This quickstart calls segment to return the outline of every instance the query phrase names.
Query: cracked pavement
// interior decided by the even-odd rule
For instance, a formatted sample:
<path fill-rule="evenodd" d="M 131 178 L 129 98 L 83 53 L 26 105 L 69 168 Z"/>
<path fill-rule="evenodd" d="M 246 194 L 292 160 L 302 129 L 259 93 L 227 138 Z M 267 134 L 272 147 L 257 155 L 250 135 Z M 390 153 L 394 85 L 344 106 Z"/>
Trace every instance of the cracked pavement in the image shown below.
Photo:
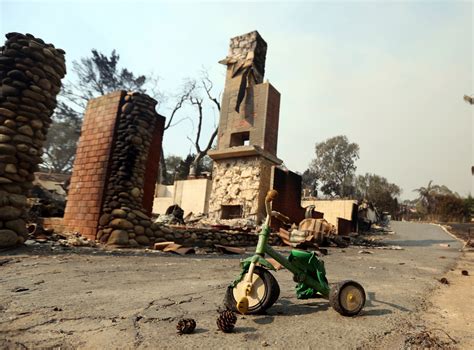
<path fill-rule="evenodd" d="M 362 249 L 370 250 L 373 254 L 359 254 L 360 247 L 340 248 L 329 248 L 329 255 L 324 258 L 330 283 L 348 278 L 358 281 L 367 289 L 367 304 L 362 314 L 354 318 L 343 317 L 332 310 L 325 299 L 296 300 L 291 274 L 284 270 L 275 272 L 281 291 L 279 299 L 266 315 L 252 316 L 239 316 L 234 333 L 225 334 L 217 330 L 216 321 L 228 283 L 237 275 L 240 256 L 209 255 L 177 256 L 159 252 L 130 251 L 112 252 L 89 248 L 58 249 L 52 250 L 49 246 L 27 247 L 0 253 L 0 348 L 104 348 L 252 348 L 268 346 L 279 348 L 298 346 L 347 349 L 361 347 L 370 348 L 380 344 L 386 335 L 401 334 L 416 326 L 418 313 L 427 306 L 426 297 L 440 286 L 438 281 L 456 262 L 461 244 L 435 225 L 394 222 L 391 227 L 398 233 L 385 237 L 390 243 L 402 246 L 404 250 Z M 183 317 L 196 319 L 197 327 L 193 334 L 178 336 L 175 327 L 178 320 Z"/>

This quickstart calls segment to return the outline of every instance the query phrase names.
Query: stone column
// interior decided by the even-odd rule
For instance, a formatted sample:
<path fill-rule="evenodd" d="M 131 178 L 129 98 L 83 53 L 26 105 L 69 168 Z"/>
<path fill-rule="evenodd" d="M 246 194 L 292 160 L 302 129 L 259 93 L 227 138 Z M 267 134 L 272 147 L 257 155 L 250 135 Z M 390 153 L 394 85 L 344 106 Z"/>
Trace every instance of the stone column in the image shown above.
<path fill-rule="evenodd" d="M 51 117 L 56 106 L 56 96 L 59 92 L 61 87 L 61 80 L 66 74 L 64 51 L 29 34 L 7 33 L 5 45 L 0 48 L 0 248 L 12 246 L 23 243 L 26 237 L 25 213 L 26 195 L 32 184 L 34 177 L 34 172 L 38 170 L 38 164 L 42 161 L 41 156 L 48 129 L 52 121 Z"/>

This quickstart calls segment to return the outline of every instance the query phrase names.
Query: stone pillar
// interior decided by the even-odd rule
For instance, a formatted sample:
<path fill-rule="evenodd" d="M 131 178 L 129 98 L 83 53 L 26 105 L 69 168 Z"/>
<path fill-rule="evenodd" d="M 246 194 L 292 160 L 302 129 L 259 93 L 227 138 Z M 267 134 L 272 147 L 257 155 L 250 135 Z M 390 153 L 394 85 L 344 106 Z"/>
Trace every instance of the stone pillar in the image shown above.
<path fill-rule="evenodd" d="M 149 196 L 148 192 L 154 193 L 154 185 L 156 181 L 161 150 L 161 143 L 164 127 L 164 118 L 155 112 L 156 101 L 144 94 L 135 93 L 116 92 L 90 101 L 86 113 L 71 181 L 69 196 L 64 219 L 70 230 L 77 231 L 89 238 L 112 245 L 123 246 L 150 245 L 161 233 L 158 226 L 151 223 L 148 208 L 152 207 L 153 196 Z"/>
<path fill-rule="evenodd" d="M 64 51 L 29 34 L 9 33 L 4 46 L 0 48 L 0 248 L 12 246 L 23 243 L 26 237 L 25 213 L 26 195 L 31 186 L 41 158 L 43 145 L 46 140 L 47 131 L 52 121 L 51 117 L 56 106 L 56 96 L 59 92 L 61 87 L 61 80 L 66 74 Z"/>

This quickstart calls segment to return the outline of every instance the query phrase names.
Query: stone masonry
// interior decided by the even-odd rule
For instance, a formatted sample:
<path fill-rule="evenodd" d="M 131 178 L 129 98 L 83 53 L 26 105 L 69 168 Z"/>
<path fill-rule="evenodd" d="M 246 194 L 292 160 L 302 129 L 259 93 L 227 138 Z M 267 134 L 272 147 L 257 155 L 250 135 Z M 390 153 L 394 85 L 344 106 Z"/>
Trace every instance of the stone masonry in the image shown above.
<path fill-rule="evenodd" d="M 239 158 L 230 158 L 215 162 L 213 173 L 213 189 L 212 198 L 219 198 L 219 200 L 211 200 L 209 211 L 214 214 L 219 218 L 227 218 L 222 216 L 222 205 L 237 206 L 241 207 L 240 217 L 252 218 L 257 220 L 258 216 L 258 209 L 264 206 L 264 195 L 268 190 L 268 184 L 270 183 L 271 169 L 274 163 L 263 157 L 253 156 Z"/>
<path fill-rule="evenodd" d="M 12 246 L 23 243 L 26 237 L 25 211 L 27 191 L 32 187 L 33 173 L 38 170 L 38 164 L 42 161 L 41 156 L 48 129 L 52 121 L 51 117 L 56 105 L 56 96 L 59 92 L 61 87 L 61 80 L 66 74 L 64 51 L 44 42 L 30 34 L 7 33 L 5 45 L 0 48 L 0 248 Z"/>
<path fill-rule="evenodd" d="M 70 187 L 70 194 L 64 218 L 65 223 L 71 230 L 78 231 L 87 237 L 110 245 L 127 246 L 149 245 L 163 235 L 159 227 L 151 222 L 147 208 L 151 208 L 150 196 L 145 196 L 145 190 L 154 192 L 150 185 L 155 183 L 158 167 L 149 165 L 159 163 L 164 123 L 164 118 L 155 112 L 156 101 L 144 94 L 119 91 L 90 101 L 86 114 Z"/>
<path fill-rule="evenodd" d="M 216 219 L 242 217 L 252 217 L 258 222 L 265 217 L 264 198 L 271 185 L 271 167 L 283 163 L 276 155 L 278 135 L 280 94 L 271 84 L 263 82 L 267 44 L 256 31 L 230 39 L 229 55 L 220 62 L 227 66 L 225 89 L 223 94 L 220 118 L 217 149 L 209 152 L 209 156 L 214 160 L 213 179 L 213 191 L 211 195 L 209 215 Z"/>

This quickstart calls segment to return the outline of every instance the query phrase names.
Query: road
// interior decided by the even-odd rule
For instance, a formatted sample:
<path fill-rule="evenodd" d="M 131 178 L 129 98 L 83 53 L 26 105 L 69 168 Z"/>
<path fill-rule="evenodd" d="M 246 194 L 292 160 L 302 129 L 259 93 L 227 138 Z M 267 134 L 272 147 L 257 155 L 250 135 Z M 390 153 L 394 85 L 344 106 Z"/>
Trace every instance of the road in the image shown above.
<path fill-rule="evenodd" d="M 426 298 L 441 285 L 438 280 L 457 263 L 461 244 L 449 236 L 439 227 L 427 224 L 395 222 L 391 225 L 397 234 L 386 237 L 388 243 L 402 246 L 404 250 L 388 250 L 357 248 L 329 248 L 329 255 L 324 258 L 330 283 L 345 279 L 353 279 L 361 283 L 367 291 L 366 307 L 360 316 L 352 318 L 342 317 L 329 307 L 325 300 L 296 300 L 292 276 L 285 269 L 275 273 L 281 289 L 279 301 L 264 316 L 239 316 L 234 333 L 226 334 L 217 331 L 216 318 L 227 285 L 237 275 L 240 256 L 200 255 L 181 257 L 165 253 L 121 252 L 107 252 L 94 249 L 79 249 L 71 250 L 28 247 L 0 254 L 0 259 L 10 259 L 0 269 L 0 347 L 48 347 L 101 349 L 110 348 L 257 348 L 267 346 L 278 348 L 298 347 L 332 349 L 371 348 L 381 344 L 386 336 L 409 332 L 416 327 L 417 314 L 426 307 Z M 198 322 L 195 334 L 178 336 L 175 327 L 177 320 L 183 317 L 192 317 Z M 360 250 L 368 250 L 373 254 L 360 254 Z"/>

